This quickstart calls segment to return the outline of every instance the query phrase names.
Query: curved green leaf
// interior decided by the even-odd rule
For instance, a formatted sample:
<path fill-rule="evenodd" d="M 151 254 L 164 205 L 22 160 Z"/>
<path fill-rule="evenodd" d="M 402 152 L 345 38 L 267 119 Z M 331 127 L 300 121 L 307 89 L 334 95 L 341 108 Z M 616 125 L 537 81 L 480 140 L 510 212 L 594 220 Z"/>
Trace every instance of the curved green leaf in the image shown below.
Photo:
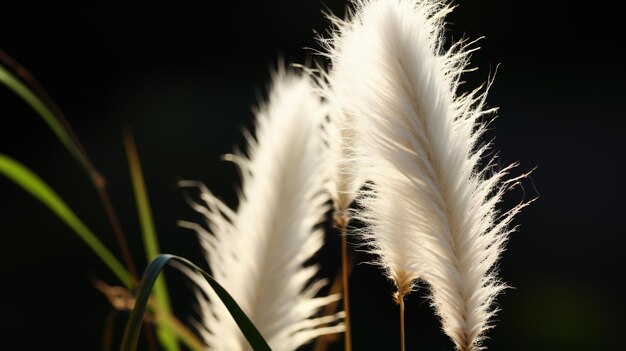
<path fill-rule="evenodd" d="M 29 169 L 17 161 L 3 154 L 0 154 L 0 173 L 6 176 L 33 196 L 40 201 L 69 226 L 96 254 L 111 270 L 120 280 L 123 284 L 130 288 L 134 285 L 133 279 L 126 269 L 93 233 L 75 214 L 65 203 L 45 182 Z"/>
<path fill-rule="evenodd" d="M 250 344 L 255 351 L 271 351 L 271 349 L 260 333 L 234 300 L 223 287 L 216 282 L 213 277 L 186 259 L 181 257 L 167 254 L 163 254 L 156 257 L 148 266 L 143 276 L 136 295 L 136 303 L 127 324 L 122 342 L 121 351 L 135 351 L 139 337 L 143 318 L 147 305 L 151 290 L 157 278 L 167 263 L 172 260 L 179 262 L 199 273 L 204 277 L 230 312 L 235 321 Z"/>
<path fill-rule="evenodd" d="M 127 288 L 133 288 L 136 282 L 135 278 L 128 272 L 77 217 L 52 189 L 47 186 L 43 181 L 21 164 L 3 155 L 0 173 L 3 173 L 45 204 L 54 213 L 71 227 L 120 279 Z M 100 195 L 105 206 L 109 201 L 100 183 L 102 179 L 82 149 L 78 140 L 74 138 L 70 126 L 65 124 L 61 111 L 55 111 L 55 104 L 51 101 L 46 101 L 44 90 L 36 94 L 37 84 L 28 86 L 7 68 L 0 64 L 0 82 L 9 88 L 37 112 L 61 142 L 69 151 L 85 168 Z M 180 336 L 186 344 L 194 350 L 198 349 L 199 342 L 172 316 L 165 283 L 158 282 L 154 293 L 159 306 L 152 306 L 158 309 L 164 317 L 160 321 L 158 330 L 161 342 L 169 351 L 181 350 L 176 342 L 176 335 Z M 158 253 L 158 244 L 154 235 L 150 237 L 144 230 L 144 238 L 149 261 Z M 132 263 L 123 234 L 119 232 L 117 237 L 128 264 L 132 269 Z M 0 50 L 0 58 L 3 64 L 7 64 L 14 69 L 21 67 Z M 106 211 L 112 223 L 118 222 L 113 213 Z M 145 221 L 141 213 L 146 211 L 140 209 L 140 216 L 142 220 L 142 229 Z"/>

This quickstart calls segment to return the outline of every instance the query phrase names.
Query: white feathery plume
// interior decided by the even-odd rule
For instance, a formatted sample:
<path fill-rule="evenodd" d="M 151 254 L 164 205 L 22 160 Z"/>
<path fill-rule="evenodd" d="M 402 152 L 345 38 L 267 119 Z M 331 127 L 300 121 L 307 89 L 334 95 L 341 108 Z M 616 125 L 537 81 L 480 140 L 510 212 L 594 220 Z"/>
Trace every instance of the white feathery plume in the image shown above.
<path fill-rule="evenodd" d="M 341 104 L 329 83 L 332 79 L 333 71 L 328 71 L 322 68 L 316 72 L 320 74 L 311 75 L 316 78 L 320 88 L 319 93 L 325 100 L 328 111 L 328 117 L 323 126 L 323 133 L 326 149 L 326 169 L 329 175 L 327 185 L 333 204 L 333 221 L 341 236 L 341 258 L 342 300 L 345 314 L 344 323 L 344 351 L 352 351 L 352 335 L 351 331 L 349 278 L 348 225 L 353 216 L 350 206 L 357 194 L 362 183 L 356 162 L 358 149 L 355 144 L 357 140 L 354 125 L 354 116 L 341 108 Z"/>
<path fill-rule="evenodd" d="M 479 145 L 479 138 L 486 127 L 481 117 L 492 110 L 483 110 L 485 95 L 477 90 L 465 95 L 457 95 L 460 75 L 464 72 L 470 51 L 465 42 L 456 43 L 447 51 L 443 49 L 443 18 L 451 10 L 444 2 L 435 0 L 357 0 L 351 19 L 344 21 L 335 18 L 336 30 L 327 43 L 333 72 L 329 77 L 332 90 L 343 111 L 354 116 L 359 140 L 359 167 L 373 186 L 361 203 L 365 210 L 363 217 L 369 225 L 363 235 L 377 255 L 389 278 L 396 283 L 399 299 L 411 290 L 416 279 L 424 279 L 431 285 L 432 301 L 446 333 L 461 351 L 479 350 L 490 319 L 496 311 L 493 306 L 494 298 L 504 287 L 495 274 L 496 265 L 510 231 L 509 226 L 512 217 L 525 205 L 521 204 L 504 214 L 498 212 L 496 205 L 512 182 L 502 181 L 509 168 L 495 172 L 491 163 L 480 169 L 481 159 L 490 145 Z"/>
<path fill-rule="evenodd" d="M 329 108 L 328 119 L 324 126 L 324 138 L 328 148 L 327 159 L 329 174 L 330 175 L 328 185 L 335 211 L 335 221 L 348 221 L 349 217 L 348 210 L 358 191 L 361 184 L 357 178 L 359 173 L 355 171 L 358 167 L 355 166 L 355 158 L 357 150 L 354 145 L 356 141 L 354 127 L 354 118 L 336 107 L 340 105 L 334 99 L 335 95 L 328 89 L 331 88 L 327 85 L 322 88 L 322 95 L 326 97 Z"/>
<path fill-rule="evenodd" d="M 342 109 L 341 96 L 335 92 L 329 83 L 333 80 L 334 70 L 328 70 L 320 65 L 317 70 L 309 70 L 310 77 L 315 80 L 319 87 L 318 94 L 324 99 L 327 110 L 327 118 L 323 124 L 323 139 L 327 150 L 326 159 L 326 166 L 329 177 L 328 187 L 335 212 L 335 218 L 340 217 L 349 220 L 349 209 L 364 181 L 358 169 L 356 156 L 359 150 L 356 146 L 357 136 L 354 128 L 355 118 L 348 110 Z M 317 39 L 323 46 L 328 47 L 332 46 L 332 39 L 327 39 L 318 35 Z M 327 15 L 332 24 L 336 24 L 337 19 L 331 15 Z M 316 52 L 323 56 L 331 56 L 323 52 Z"/>
<path fill-rule="evenodd" d="M 204 187 L 200 186 L 203 205 L 193 204 L 194 208 L 206 217 L 208 231 L 199 226 L 184 222 L 180 224 L 198 231 L 211 270 L 216 280 L 226 288 L 275 351 L 294 350 L 320 335 L 342 331 L 341 312 L 332 316 L 314 318 L 322 306 L 337 300 L 338 296 L 316 297 L 317 293 L 327 282 L 314 279 L 318 266 L 305 266 L 323 244 L 323 231 L 317 228 L 328 209 L 328 195 L 325 189 L 326 178 L 322 168 L 324 157 L 320 127 L 326 112 L 319 96 L 315 94 L 313 85 L 308 78 L 280 69 L 274 76 L 268 103 L 256 112 L 256 139 L 248 135 L 248 156 L 238 155 L 234 158 L 241 171 L 242 185 L 237 212 L 231 210 Z M 221 350 L 250 350 L 249 346 L 228 312 L 210 288 L 201 282 L 209 301 L 199 300 L 204 324 L 203 337 L 210 349 Z M 182 182 L 181 186 L 194 186 L 198 183 Z"/>
<path fill-rule="evenodd" d="M 348 225 L 353 215 L 350 210 L 350 206 L 359 190 L 361 181 L 356 163 L 356 154 L 358 150 L 355 146 L 356 138 L 353 116 L 342 110 L 331 87 L 328 83 L 333 72 L 328 73 L 325 69 L 320 69 L 317 77 L 320 88 L 320 96 L 325 99 L 328 110 L 328 118 L 323 125 L 325 146 L 327 151 L 325 155 L 326 163 L 325 168 L 328 174 L 327 187 L 333 203 L 333 222 L 340 231 L 341 235 L 341 268 L 343 309 L 345 313 L 344 324 L 344 351 L 352 351 L 352 341 L 350 309 L 348 236 Z"/>

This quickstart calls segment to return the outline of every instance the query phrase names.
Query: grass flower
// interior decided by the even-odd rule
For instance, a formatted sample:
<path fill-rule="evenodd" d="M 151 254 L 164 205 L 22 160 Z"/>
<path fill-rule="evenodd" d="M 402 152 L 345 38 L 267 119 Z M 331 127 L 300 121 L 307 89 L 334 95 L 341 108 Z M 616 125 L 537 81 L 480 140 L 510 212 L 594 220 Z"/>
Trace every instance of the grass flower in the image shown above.
<path fill-rule="evenodd" d="M 227 289 L 250 318 L 274 350 L 293 350 L 322 334 L 342 331 L 342 325 L 336 323 L 343 313 L 327 317 L 314 318 L 321 307 L 339 297 L 315 297 L 326 281 L 314 280 L 318 267 L 305 265 L 323 244 L 323 231 L 317 228 L 328 208 L 328 194 L 325 187 L 323 148 L 320 132 L 326 110 L 308 78 L 280 69 L 274 76 L 268 102 L 257 111 L 256 139 L 248 136 L 248 155 L 237 155 L 233 158 L 240 168 L 242 179 L 238 210 L 234 212 L 202 187 L 201 199 L 205 203 L 193 206 L 206 217 L 208 232 L 198 226 L 182 223 L 199 231 L 209 265 L 217 281 Z M 204 289 L 209 301 L 200 299 L 206 342 L 212 350 L 245 350 L 249 347 L 229 314 L 212 294 L 211 289 Z M 184 181 L 183 186 L 194 184 Z M 330 322 L 332 326 L 320 327 Z"/>
<path fill-rule="evenodd" d="M 430 283 L 433 304 L 447 334 L 460 351 L 478 350 L 493 313 L 494 297 L 505 287 L 496 276 L 495 266 L 510 231 L 508 224 L 523 204 L 501 215 L 495 207 L 511 183 L 502 181 L 509 168 L 494 172 L 492 162 L 481 168 L 481 160 L 489 146 L 480 144 L 479 139 L 486 127 L 480 118 L 491 111 L 483 108 L 486 93 L 476 90 L 464 95 L 457 94 L 460 76 L 466 69 L 469 53 L 466 42 L 455 43 L 446 51 L 443 46 L 443 18 L 451 10 L 443 1 L 429 0 L 355 0 L 354 12 L 347 21 L 334 19 L 336 30 L 327 42 L 333 72 L 329 76 L 330 84 L 343 112 L 354 117 L 359 143 L 358 166 L 373 186 L 360 201 L 365 210 L 362 217 L 369 225 L 363 236 L 397 289 L 396 298 L 400 304 L 419 278 Z"/>
<path fill-rule="evenodd" d="M 327 121 L 324 125 L 324 135 L 326 143 L 328 147 L 327 159 L 330 178 L 328 184 L 335 211 L 335 222 L 343 220 L 348 221 L 350 217 L 349 208 L 355 197 L 358 192 L 360 184 L 358 178 L 357 168 L 354 164 L 357 150 L 355 146 L 356 139 L 354 127 L 354 120 L 353 116 L 346 114 L 341 110 L 339 102 L 335 100 L 335 96 L 333 92 L 329 90 L 329 86 L 325 85 L 321 93 L 328 99 L 329 112 Z"/>
<path fill-rule="evenodd" d="M 334 92 L 329 82 L 333 80 L 334 71 L 329 72 L 320 68 L 315 76 L 320 87 L 320 95 L 325 99 L 328 110 L 328 116 L 323 125 L 323 134 L 326 150 L 325 158 L 328 177 L 327 187 L 332 199 L 334 212 L 333 217 L 333 222 L 340 232 L 341 236 L 341 272 L 343 305 L 345 314 L 344 323 L 345 327 L 344 344 L 345 351 L 352 351 L 349 288 L 349 282 L 350 260 L 348 250 L 348 226 L 353 214 L 350 207 L 358 193 L 362 180 L 356 164 L 356 155 L 358 151 L 356 144 L 357 139 L 354 127 L 354 117 L 342 109 L 340 96 Z"/>

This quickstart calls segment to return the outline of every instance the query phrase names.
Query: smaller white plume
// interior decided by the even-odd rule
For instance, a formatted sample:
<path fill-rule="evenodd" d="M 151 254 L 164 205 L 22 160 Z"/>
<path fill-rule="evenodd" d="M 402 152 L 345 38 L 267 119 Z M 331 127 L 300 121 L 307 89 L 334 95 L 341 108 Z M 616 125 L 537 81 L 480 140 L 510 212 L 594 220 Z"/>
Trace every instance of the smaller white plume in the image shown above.
<path fill-rule="evenodd" d="M 486 127 L 480 117 L 492 110 L 483 110 L 485 94 L 474 91 L 466 95 L 457 96 L 460 76 L 465 71 L 469 53 L 464 42 L 453 44 L 449 50 L 443 50 L 443 18 L 450 10 L 442 0 L 360 0 L 354 2 L 354 12 L 347 21 L 335 20 L 336 30 L 327 43 L 333 71 L 329 76 L 330 85 L 343 112 L 354 117 L 359 141 L 358 167 L 373 185 L 360 202 L 364 209 L 363 219 L 370 225 L 363 235 L 380 259 L 380 263 L 397 287 L 397 299 L 411 291 L 416 280 L 423 279 L 431 285 L 433 304 L 441 320 L 444 330 L 460 351 L 481 350 L 481 341 L 495 311 L 493 306 L 494 298 L 505 287 L 496 276 L 495 267 L 510 231 L 508 226 L 513 216 L 525 205 L 520 205 L 505 214 L 499 214 L 496 207 L 509 183 L 502 181 L 509 168 L 490 175 L 494 168 L 489 164 L 481 169 L 481 159 L 489 145 L 479 145 L 479 138 Z"/>
<path fill-rule="evenodd" d="M 349 207 L 356 197 L 360 188 L 364 185 L 364 180 L 357 164 L 357 156 L 359 152 L 355 127 L 356 119 L 351 110 L 345 108 L 341 89 L 335 90 L 332 83 L 341 78 L 336 76 L 342 72 L 334 69 L 326 69 L 321 64 L 318 69 L 310 72 L 310 76 L 314 79 L 319 87 L 318 93 L 325 101 L 327 108 L 327 118 L 323 126 L 324 143 L 327 149 L 326 162 L 329 178 L 328 187 L 335 211 L 335 219 L 341 216 L 345 221 L 350 219 Z M 330 51 L 339 44 L 340 36 L 335 36 L 329 39 L 319 36 L 317 38 L 321 45 Z M 326 15 L 335 27 L 340 27 L 342 21 L 330 15 Z M 317 52 L 323 56 L 332 57 L 331 53 Z"/>
<path fill-rule="evenodd" d="M 225 287 L 252 321 L 275 351 L 292 351 L 322 334 L 341 332 L 344 326 L 337 323 L 343 314 L 315 318 L 321 307 L 340 298 L 336 296 L 315 297 L 326 282 L 313 279 L 318 270 L 317 266 L 305 266 L 323 244 L 323 231 L 317 228 L 328 209 L 328 195 L 325 190 L 324 155 L 321 135 L 321 126 L 326 110 L 308 77 L 280 70 L 274 75 L 267 105 L 261 107 L 256 114 L 256 139 L 248 135 L 248 156 L 238 155 L 233 158 L 241 169 L 242 185 L 237 212 L 232 211 L 204 187 L 200 187 L 203 204 L 193 204 L 194 208 L 206 217 L 208 231 L 197 225 L 181 223 L 198 231 L 211 270 L 217 281 Z M 228 312 L 208 286 L 204 291 L 209 301 L 199 298 L 204 327 L 204 339 L 211 350 L 250 350 L 249 346 Z M 181 186 L 195 186 L 193 182 L 183 182 Z"/>
<path fill-rule="evenodd" d="M 334 94 L 325 89 L 324 95 L 332 98 L 328 98 L 328 106 L 330 106 L 327 123 L 324 124 L 324 136 L 328 149 L 327 158 L 330 180 L 328 184 L 335 211 L 335 221 L 348 220 L 350 216 L 348 210 L 358 191 L 360 186 L 356 163 L 356 156 L 354 122 L 353 116 L 345 113 L 339 108 L 339 104 L 333 99 Z"/>

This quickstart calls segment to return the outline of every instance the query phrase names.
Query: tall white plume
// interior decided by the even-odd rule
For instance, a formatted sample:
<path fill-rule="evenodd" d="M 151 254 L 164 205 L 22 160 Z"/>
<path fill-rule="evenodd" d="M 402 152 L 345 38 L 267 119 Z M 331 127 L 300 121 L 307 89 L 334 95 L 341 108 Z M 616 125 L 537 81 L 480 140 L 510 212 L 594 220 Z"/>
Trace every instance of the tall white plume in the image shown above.
<path fill-rule="evenodd" d="M 360 204 L 365 208 L 363 218 L 369 225 L 363 235 L 388 275 L 396 284 L 399 298 L 409 292 L 418 278 L 430 283 L 433 304 L 447 334 L 461 351 L 479 350 L 490 319 L 495 313 L 494 298 L 504 287 L 495 274 L 495 266 L 508 236 L 510 219 L 524 206 L 519 205 L 503 215 L 495 207 L 511 183 L 502 180 L 509 168 L 496 172 L 491 162 L 481 168 L 481 159 L 490 145 L 480 145 L 479 138 L 486 127 L 481 117 L 492 110 L 483 110 L 485 95 L 477 90 L 465 95 L 457 95 L 461 73 L 465 72 L 469 53 L 466 43 L 454 43 L 448 51 L 443 49 L 443 18 L 451 10 L 444 2 L 435 0 L 362 0 L 354 2 L 354 10 L 348 20 L 333 19 L 336 27 L 332 37 L 326 42 L 333 72 L 329 76 L 331 88 L 344 113 L 354 116 L 359 140 L 358 163 L 362 172 L 373 185 Z"/>
<path fill-rule="evenodd" d="M 274 350 L 293 350 L 322 334 L 342 331 L 342 325 L 337 323 L 342 314 L 315 318 L 321 307 L 332 301 L 338 300 L 338 296 L 316 297 L 317 293 L 327 282 L 313 279 L 319 268 L 306 264 L 323 244 L 323 231 L 317 228 L 328 209 L 328 195 L 325 188 L 324 157 L 320 129 L 326 110 L 308 78 L 281 69 L 274 75 L 268 103 L 256 112 L 256 138 L 248 136 L 248 156 L 234 154 L 233 158 L 240 168 L 243 182 L 237 211 L 232 211 L 206 189 L 200 185 L 202 204 L 194 204 L 194 208 L 206 217 L 208 231 L 189 223 L 181 223 L 198 231 L 212 272 L 217 281 L 225 287 L 250 318 Z M 203 337 L 211 350 L 250 350 L 249 346 L 228 312 L 206 283 L 204 291 L 209 300 L 199 299 L 204 325 Z M 198 185 L 191 182 L 183 182 L 183 186 Z"/>

